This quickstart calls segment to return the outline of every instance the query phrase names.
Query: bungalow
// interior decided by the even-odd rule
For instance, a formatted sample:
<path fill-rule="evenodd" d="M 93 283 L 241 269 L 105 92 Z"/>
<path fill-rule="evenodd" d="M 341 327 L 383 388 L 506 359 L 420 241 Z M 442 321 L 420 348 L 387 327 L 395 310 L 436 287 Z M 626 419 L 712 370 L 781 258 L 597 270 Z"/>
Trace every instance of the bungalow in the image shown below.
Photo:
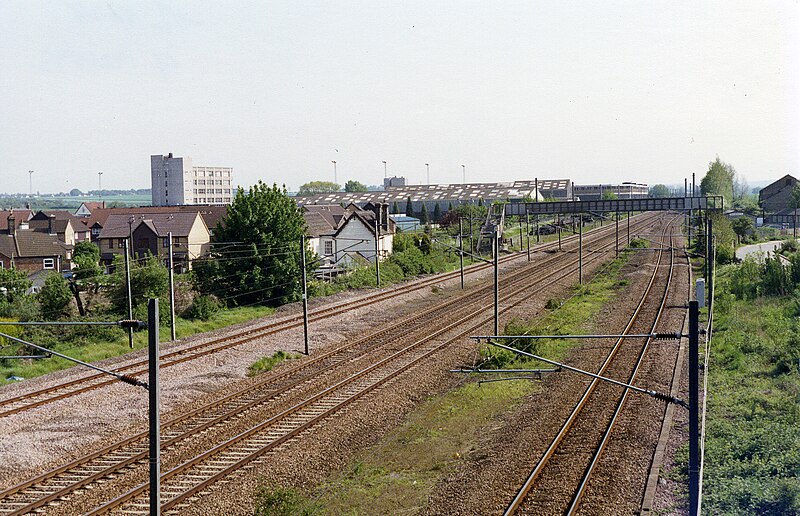
<path fill-rule="evenodd" d="M 191 262 L 208 251 L 210 240 L 210 235 L 204 220 L 198 212 L 179 212 L 175 213 L 152 213 L 136 215 L 112 214 L 107 218 L 98 239 L 102 261 L 109 265 L 113 260 L 114 255 L 123 255 L 126 241 L 131 242 L 132 253 L 140 258 L 149 254 L 163 258 L 166 263 L 169 243 L 168 236 L 172 232 L 173 250 L 173 260 L 177 267 L 187 269 L 191 267 Z"/>

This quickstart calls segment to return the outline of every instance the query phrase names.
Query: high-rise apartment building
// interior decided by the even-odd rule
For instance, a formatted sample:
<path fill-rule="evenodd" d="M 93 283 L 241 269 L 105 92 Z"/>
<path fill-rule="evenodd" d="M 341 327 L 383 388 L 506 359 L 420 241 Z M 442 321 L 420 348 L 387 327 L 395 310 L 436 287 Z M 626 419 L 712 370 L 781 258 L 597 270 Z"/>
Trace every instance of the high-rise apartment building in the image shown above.
<path fill-rule="evenodd" d="M 234 190 L 233 177 L 233 171 L 231 167 L 219 167 L 193 166 L 190 158 L 175 157 L 170 153 L 166 155 L 151 155 L 151 166 L 152 204 L 158 206 L 197 204 L 230 204 Z"/>

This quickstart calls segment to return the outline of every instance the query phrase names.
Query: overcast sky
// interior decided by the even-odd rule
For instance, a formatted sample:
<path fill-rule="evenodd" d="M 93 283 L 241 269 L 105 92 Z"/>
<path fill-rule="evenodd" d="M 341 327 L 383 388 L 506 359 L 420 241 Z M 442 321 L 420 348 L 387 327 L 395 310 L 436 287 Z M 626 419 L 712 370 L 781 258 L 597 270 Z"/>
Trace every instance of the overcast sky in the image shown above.
<path fill-rule="evenodd" d="M 99 170 L 106 188 L 150 188 L 149 155 L 165 153 L 192 157 L 196 165 L 233 166 L 237 184 L 247 186 L 259 180 L 286 185 L 292 191 L 307 180 L 334 180 L 332 160 L 338 161 L 338 180 L 355 179 L 368 184 L 382 184 L 384 159 L 390 175 L 403 175 L 414 183 L 425 183 L 425 163 L 429 163 L 431 183 L 460 182 L 464 163 L 468 182 L 567 177 L 579 183 L 630 181 L 679 184 L 694 171 L 701 176 L 717 154 L 752 183 L 800 173 L 800 7 L 797 1 L 643 2 L 486 1 L 321 2 L 29 1 L 2 0 L 0 10 L 0 192 L 28 192 L 28 170 L 33 170 L 34 190 L 45 192 L 97 188 Z"/>

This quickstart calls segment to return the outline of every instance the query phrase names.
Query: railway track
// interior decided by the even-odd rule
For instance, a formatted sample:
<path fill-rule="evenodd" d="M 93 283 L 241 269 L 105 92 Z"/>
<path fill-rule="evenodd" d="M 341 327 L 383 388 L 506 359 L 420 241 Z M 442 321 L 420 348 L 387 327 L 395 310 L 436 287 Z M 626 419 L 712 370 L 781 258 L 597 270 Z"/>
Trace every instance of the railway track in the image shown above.
<path fill-rule="evenodd" d="M 482 317 L 490 292 L 485 287 L 481 296 L 461 297 L 349 344 L 311 358 L 279 374 L 266 376 L 257 384 L 174 419 L 164 425 L 163 453 L 180 448 L 197 435 L 206 434 L 254 413 L 268 405 L 275 409 L 268 413 L 260 412 L 253 420 L 273 422 L 266 426 L 253 423 L 247 426 L 230 446 L 232 456 L 238 456 L 255 447 L 265 453 L 308 428 L 314 414 L 317 422 L 329 414 L 345 407 L 342 396 L 357 399 L 451 342 L 455 341 L 492 318 Z M 67 499 L 75 492 L 104 483 L 146 463 L 147 433 L 142 432 L 0 493 L 0 512 L 7 514 L 25 514 Z M 534 287 L 538 289 L 574 274 L 577 268 L 575 259 L 564 261 L 561 256 L 554 256 L 538 264 L 535 271 L 529 267 L 516 271 L 503 280 L 505 311 L 523 300 L 521 296 Z M 202 463 L 202 470 L 211 471 L 205 459 L 222 444 L 218 444 L 199 456 L 189 459 L 166 473 L 165 478 L 176 478 L 176 485 L 187 485 L 184 471 L 194 471 L 196 465 Z M 319 376 L 321 371 L 334 371 L 337 366 L 352 362 L 355 355 L 379 360 L 352 374 Z M 468 323 L 474 323 L 441 345 L 432 344 L 433 339 Z M 229 464 L 231 455 L 223 454 L 211 461 L 218 465 Z M 441 327 L 446 314 L 456 316 L 457 322 Z M 401 351 L 395 351 L 399 338 L 412 341 Z M 175 492 L 165 490 L 165 498 L 183 500 Z M 375 385 L 365 392 L 361 381 Z M 382 339 L 388 348 L 377 354 Z M 132 500 L 146 491 L 146 484 L 144 490 L 130 495 Z M 455 302 L 466 304 L 462 309 L 455 310 Z M 425 326 L 440 328 L 430 334 Z M 139 500 L 126 509 L 135 511 Z M 205 479 L 212 483 L 222 476 Z M 197 478 L 197 472 L 186 474 Z M 598 255 L 585 261 L 600 259 Z M 319 397 L 324 393 L 331 393 L 328 397 Z M 207 484 L 203 483 L 198 489 L 203 490 Z M 296 390 L 299 396 L 290 396 Z M 531 276 L 539 276 L 531 282 Z"/>
<path fill-rule="evenodd" d="M 550 514 L 562 513 L 571 514 L 577 512 L 627 400 L 629 391 L 594 379 L 589 384 L 555 436 L 506 509 L 506 515 L 528 512 Z M 675 259 L 671 237 L 661 237 L 666 246 L 659 251 L 657 261 L 644 293 L 622 333 L 654 333 L 663 313 L 672 282 Z M 634 383 L 651 339 L 639 339 L 639 349 L 633 349 L 635 340 L 619 338 L 612 346 L 597 374 Z M 654 286 L 663 283 L 664 288 L 654 296 Z M 666 255 L 670 263 L 661 265 Z M 669 224 L 664 232 L 670 231 Z M 656 281 L 660 275 L 663 281 Z"/>
<path fill-rule="evenodd" d="M 252 342 L 270 335 L 302 326 L 302 315 L 295 315 L 283 320 L 270 323 L 245 331 L 238 335 L 218 338 L 174 350 L 163 351 L 160 357 L 160 365 L 162 369 L 200 358 L 217 352 Z M 111 384 L 118 381 L 100 373 L 96 373 L 63 382 L 42 389 L 0 400 L 0 418 L 28 410 Z M 379 292 L 356 301 L 339 303 L 313 310 L 309 313 L 309 320 L 313 322 L 341 315 L 346 312 L 368 306 L 380 301 L 426 288 L 432 285 L 458 277 L 460 271 L 454 271 L 409 284 L 387 291 Z M 143 358 L 112 370 L 134 377 L 147 374 L 147 359 Z M 465 273 L 473 274 L 489 268 L 491 264 L 479 263 L 465 268 Z M 508 263 L 522 258 L 524 251 L 500 258 L 502 263 Z M 612 232 L 610 226 L 589 232 L 601 238 Z M 562 247 L 574 246 L 577 241 L 576 235 L 563 238 Z M 545 251 L 555 249 L 557 244 L 552 242 L 538 247 L 537 251 Z"/>

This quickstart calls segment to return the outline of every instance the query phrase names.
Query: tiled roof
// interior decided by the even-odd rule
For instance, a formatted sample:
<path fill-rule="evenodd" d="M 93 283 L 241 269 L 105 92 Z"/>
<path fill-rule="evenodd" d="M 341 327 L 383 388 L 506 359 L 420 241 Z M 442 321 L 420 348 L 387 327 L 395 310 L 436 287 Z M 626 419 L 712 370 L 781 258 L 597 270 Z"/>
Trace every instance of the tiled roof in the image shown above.
<path fill-rule="evenodd" d="M 13 209 L 13 215 L 15 219 L 15 224 L 18 228 L 21 223 L 28 221 L 32 214 L 32 210 L 22 209 Z M 8 217 L 12 214 L 12 210 L 2 210 L 0 213 L 0 231 L 6 231 L 8 228 Z"/>
<path fill-rule="evenodd" d="M 219 221 L 224 217 L 227 212 L 227 206 L 221 205 L 183 205 L 181 206 L 139 207 L 123 208 L 101 208 L 92 210 L 92 214 L 88 217 L 81 218 L 81 220 L 87 227 L 91 227 L 95 223 L 105 226 L 106 220 L 112 215 L 126 215 L 126 220 L 129 215 L 150 217 L 157 215 L 162 214 L 193 213 L 199 213 L 209 229 L 213 230 Z"/>
<path fill-rule="evenodd" d="M 199 215 L 195 212 L 179 212 L 177 213 L 151 213 L 140 215 L 134 215 L 133 227 L 134 231 L 142 222 L 146 223 L 159 236 L 166 237 L 168 232 L 172 232 L 174 237 L 187 237 Z M 132 214 L 120 214 L 116 213 L 108 216 L 98 238 L 125 238 L 129 236 L 131 228 L 129 221 Z"/>
<path fill-rule="evenodd" d="M 14 236 L 8 235 L 0 235 L 0 252 L 5 255 L 24 258 L 33 257 L 50 257 L 59 255 L 63 256 L 70 247 L 60 242 L 56 236 L 36 231 L 28 230 L 17 230 Z"/>

